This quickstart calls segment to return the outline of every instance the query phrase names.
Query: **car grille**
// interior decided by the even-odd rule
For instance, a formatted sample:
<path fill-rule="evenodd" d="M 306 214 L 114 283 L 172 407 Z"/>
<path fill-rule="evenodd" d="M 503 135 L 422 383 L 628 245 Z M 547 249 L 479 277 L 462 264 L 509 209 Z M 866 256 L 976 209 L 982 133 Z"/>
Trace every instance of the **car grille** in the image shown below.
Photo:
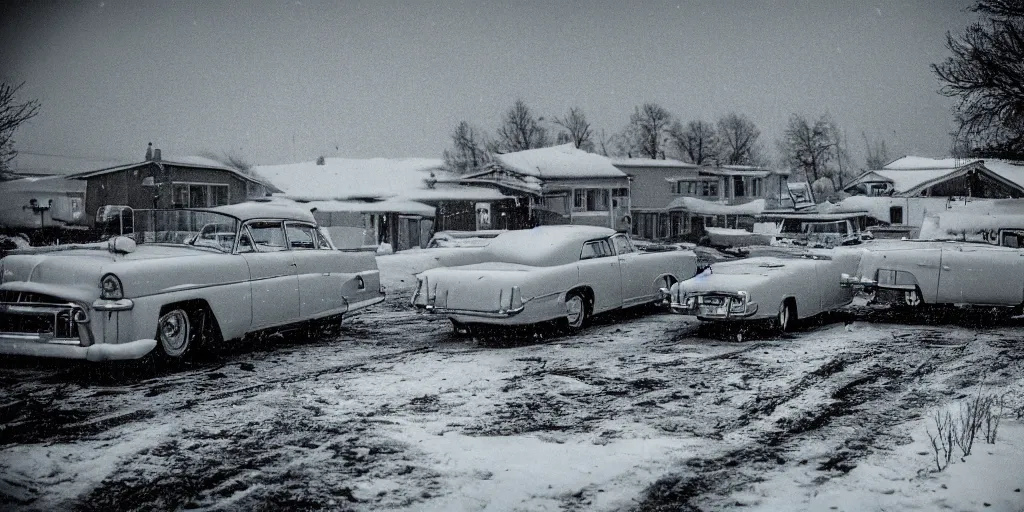
<path fill-rule="evenodd" d="M 87 318 L 84 310 L 81 306 L 52 296 L 28 292 L 18 292 L 6 290 L 0 292 L 0 334 L 4 335 L 34 339 L 41 341 L 65 341 L 77 343 L 79 339 L 78 330 L 78 321 Z"/>

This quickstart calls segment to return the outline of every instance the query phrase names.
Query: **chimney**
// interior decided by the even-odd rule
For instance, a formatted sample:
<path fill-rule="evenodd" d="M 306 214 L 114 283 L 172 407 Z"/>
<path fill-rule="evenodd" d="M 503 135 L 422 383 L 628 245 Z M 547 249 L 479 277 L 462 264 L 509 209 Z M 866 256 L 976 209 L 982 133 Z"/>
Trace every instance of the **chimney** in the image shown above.
<path fill-rule="evenodd" d="M 149 142 L 146 151 L 145 156 L 145 160 L 148 161 L 152 160 L 153 155 L 153 151 L 152 142 Z"/>
<path fill-rule="evenodd" d="M 155 161 L 160 161 L 161 159 L 161 149 L 157 148 L 153 150 L 153 156 L 152 160 Z"/>

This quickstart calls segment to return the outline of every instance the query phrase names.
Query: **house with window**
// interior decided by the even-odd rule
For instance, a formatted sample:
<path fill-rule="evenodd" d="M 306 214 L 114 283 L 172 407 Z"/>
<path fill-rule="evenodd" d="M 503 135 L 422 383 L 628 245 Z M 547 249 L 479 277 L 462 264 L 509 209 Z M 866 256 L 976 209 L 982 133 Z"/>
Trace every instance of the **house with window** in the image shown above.
<path fill-rule="evenodd" d="M 163 159 L 159 149 L 147 149 L 146 161 L 66 175 L 69 180 L 78 180 L 85 183 L 85 212 L 92 224 L 97 210 L 103 205 L 124 205 L 135 209 L 166 208 L 211 207 L 242 202 L 256 198 L 262 198 L 280 190 L 260 176 L 233 168 L 211 159 L 200 157 L 179 157 Z"/>
<path fill-rule="evenodd" d="M 767 208 L 776 208 L 793 203 L 786 181 L 789 172 L 751 166 L 694 165 L 676 160 L 618 159 L 613 163 L 631 177 L 633 229 L 634 236 L 649 239 L 678 239 L 700 237 L 705 226 L 730 227 L 750 227 L 753 223 L 753 215 Z"/>
<path fill-rule="evenodd" d="M 281 192 L 274 194 L 274 201 L 287 201 L 311 210 L 318 223 L 330 234 L 335 245 L 343 249 L 376 248 L 386 244 L 395 251 L 426 246 L 432 233 L 439 230 L 466 229 L 504 229 L 517 201 L 493 188 L 453 183 L 449 174 L 442 170 L 443 160 L 426 158 L 373 158 L 367 159 L 325 158 L 320 160 L 276 165 L 257 166 L 255 170 L 280 187 Z"/>
<path fill-rule="evenodd" d="M 914 237 L 927 215 L 951 210 L 970 209 L 972 203 L 986 204 L 994 200 L 1018 200 L 1024 203 L 1024 165 L 1010 161 L 991 159 L 928 158 L 912 156 L 905 156 L 888 163 L 882 169 L 865 171 L 844 188 L 844 192 L 853 194 L 834 207 L 836 211 L 866 211 L 878 221 L 892 225 L 892 230 Z"/>
<path fill-rule="evenodd" d="M 453 179 L 460 184 L 490 186 L 518 199 L 521 215 L 517 222 L 510 225 L 511 229 L 553 224 L 575 224 L 601 226 L 627 231 L 633 221 L 630 215 L 630 181 L 628 175 L 614 165 L 609 158 L 577 149 L 571 144 L 556 146 L 495 155 L 494 160 L 479 170 Z"/>

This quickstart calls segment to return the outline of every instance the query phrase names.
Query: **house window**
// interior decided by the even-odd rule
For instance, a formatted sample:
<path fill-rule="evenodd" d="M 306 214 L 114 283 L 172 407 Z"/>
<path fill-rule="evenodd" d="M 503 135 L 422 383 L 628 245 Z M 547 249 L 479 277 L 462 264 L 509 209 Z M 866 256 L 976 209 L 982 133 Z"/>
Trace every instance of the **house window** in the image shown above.
<path fill-rule="evenodd" d="M 734 182 L 734 197 L 740 197 L 745 196 L 744 178 L 740 176 L 735 176 L 733 180 Z"/>
<path fill-rule="evenodd" d="M 579 211 L 596 212 L 609 210 L 609 190 L 605 189 L 574 189 L 574 210 Z"/>
<path fill-rule="evenodd" d="M 174 207 L 181 208 L 198 208 L 219 206 L 229 204 L 229 187 L 225 184 L 191 183 L 174 183 L 172 193 L 172 202 Z"/>
<path fill-rule="evenodd" d="M 701 196 L 708 197 L 712 197 L 717 198 L 719 194 L 718 193 L 718 183 L 715 181 L 703 181 L 701 185 Z"/>
<path fill-rule="evenodd" d="M 753 197 L 760 197 L 764 194 L 763 183 L 763 178 L 751 178 L 750 183 L 750 195 Z"/>
<path fill-rule="evenodd" d="M 890 208 L 890 224 L 903 224 L 903 208 L 900 206 L 894 206 Z"/>

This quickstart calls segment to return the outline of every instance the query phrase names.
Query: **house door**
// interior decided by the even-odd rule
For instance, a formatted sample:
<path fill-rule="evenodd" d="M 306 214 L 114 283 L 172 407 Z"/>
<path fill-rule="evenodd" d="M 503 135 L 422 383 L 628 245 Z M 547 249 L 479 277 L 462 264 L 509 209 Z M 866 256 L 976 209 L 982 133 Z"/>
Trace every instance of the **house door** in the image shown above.
<path fill-rule="evenodd" d="M 475 207 L 476 219 L 476 230 L 487 230 L 491 229 L 491 203 L 476 203 Z"/>

